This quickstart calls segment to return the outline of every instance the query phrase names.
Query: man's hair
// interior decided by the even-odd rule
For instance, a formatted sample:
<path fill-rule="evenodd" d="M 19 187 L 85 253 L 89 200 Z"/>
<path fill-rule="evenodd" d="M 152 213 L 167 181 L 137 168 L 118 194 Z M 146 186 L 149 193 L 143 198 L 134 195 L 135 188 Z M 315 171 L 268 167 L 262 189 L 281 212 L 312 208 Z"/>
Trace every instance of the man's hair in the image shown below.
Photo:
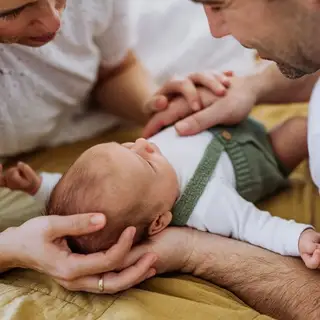
<path fill-rule="evenodd" d="M 148 237 L 148 229 L 153 217 L 151 210 L 157 210 L 157 208 L 151 207 L 142 199 L 138 199 L 134 204 L 130 204 L 124 208 L 118 200 L 119 206 L 115 205 L 113 200 L 110 210 L 105 207 L 106 201 L 113 196 L 106 194 L 106 189 L 102 186 L 106 185 L 106 181 L 110 181 L 110 186 L 111 194 L 116 195 L 119 200 L 120 195 L 117 192 L 117 181 L 112 169 L 99 172 L 93 173 L 91 169 L 76 166 L 70 168 L 55 187 L 53 191 L 46 207 L 46 215 L 58 215 L 62 216 L 69 215 L 93 212 L 101 212 L 106 216 L 107 220 L 106 226 L 101 230 L 91 234 L 77 237 L 68 237 L 67 241 L 72 251 L 86 254 L 106 250 L 116 243 L 124 229 L 130 226 L 136 226 L 136 234 L 134 240 L 134 244 Z"/>

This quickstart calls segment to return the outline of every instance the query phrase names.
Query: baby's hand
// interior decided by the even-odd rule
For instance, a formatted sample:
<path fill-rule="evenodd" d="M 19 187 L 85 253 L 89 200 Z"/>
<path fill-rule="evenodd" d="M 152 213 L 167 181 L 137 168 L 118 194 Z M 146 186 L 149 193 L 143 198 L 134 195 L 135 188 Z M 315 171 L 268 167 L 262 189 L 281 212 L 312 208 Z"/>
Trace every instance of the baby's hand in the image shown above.
<path fill-rule="evenodd" d="M 16 166 L 9 169 L 4 173 L 3 170 L 2 165 L 0 165 L 0 187 L 4 187 L 8 188 L 12 190 L 16 190 L 25 192 L 31 195 L 35 195 L 39 189 L 41 185 L 42 180 L 40 176 L 28 165 L 20 161 Z"/>
<path fill-rule="evenodd" d="M 146 112 L 153 115 L 150 119 L 144 130 L 143 136 L 147 138 L 158 132 L 162 127 L 173 124 L 179 120 L 212 104 L 214 100 L 225 95 L 228 87 L 230 86 L 230 77 L 232 76 L 232 72 L 226 72 L 223 74 L 208 73 L 194 73 L 183 79 L 174 79 L 167 82 L 153 97 L 146 105 Z M 205 90 L 206 96 L 200 93 Z"/>
<path fill-rule="evenodd" d="M 303 260 L 306 266 L 311 269 L 316 269 L 320 267 L 320 233 L 317 233 L 315 230 L 311 229 L 307 229 L 300 234 L 299 245 L 299 250 L 301 257 Z"/>

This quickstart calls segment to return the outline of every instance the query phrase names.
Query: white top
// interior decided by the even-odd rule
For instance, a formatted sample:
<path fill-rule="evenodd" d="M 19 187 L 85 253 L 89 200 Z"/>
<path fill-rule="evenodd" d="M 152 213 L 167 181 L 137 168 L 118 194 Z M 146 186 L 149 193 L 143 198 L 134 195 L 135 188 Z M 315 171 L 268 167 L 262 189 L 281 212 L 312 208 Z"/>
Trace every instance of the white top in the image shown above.
<path fill-rule="evenodd" d="M 102 58 L 111 66 L 118 65 L 126 55 L 132 40 L 132 32 L 131 20 L 128 15 L 130 11 L 129 4 L 133 2 L 129 0 L 69 0 L 63 16 L 61 29 L 54 41 L 39 48 L 32 48 L 19 45 L 0 44 L 0 156 L 6 156 L 30 150 L 37 147 L 51 145 L 78 140 L 89 137 L 115 124 L 117 118 L 101 113 L 85 113 L 86 107 L 86 100 L 95 81 L 98 67 Z"/>
<path fill-rule="evenodd" d="M 138 39 L 134 47 L 137 55 L 157 81 L 160 84 L 172 77 L 172 75 L 185 75 L 191 72 L 196 72 L 212 70 L 221 71 L 230 70 L 234 71 L 236 75 L 243 75 L 255 72 L 258 65 L 255 59 L 255 50 L 244 48 L 237 40 L 230 36 L 217 39 L 212 37 L 208 25 L 206 16 L 202 6 L 191 1 L 177 0 L 132 0 L 134 3 L 133 10 L 133 14 L 137 28 L 136 34 Z M 267 64 L 264 60 L 262 64 Z"/>
<path fill-rule="evenodd" d="M 310 169 L 313 180 L 316 185 L 320 190 L 320 124 L 319 126 L 320 120 L 320 81 L 319 79 L 314 88 L 309 105 L 308 130 L 308 139 L 309 159 Z"/>
<path fill-rule="evenodd" d="M 187 223 L 188 226 L 201 230 L 248 242 L 254 245 L 260 246 L 283 255 L 299 256 L 298 244 L 300 235 L 306 228 L 312 228 L 311 226 L 297 223 L 292 220 L 289 221 L 278 217 L 272 217 L 268 212 L 260 210 L 251 203 L 242 198 L 235 190 L 235 177 L 232 164 L 227 154 L 223 152 L 218 162 L 215 170 L 204 192 L 196 205 L 194 210 Z M 211 133 L 207 131 L 201 133 L 193 136 L 183 137 L 177 135 L 174 127 L 169 127 L 151 138 L 149 140 L 155 143 L 174 168 L 178 177 L 181 192 L 183 192 L 188 182 L 192 177 L 204 153 L 207 146 L 213 137 Z M 39 194 L 45 191 L 45 195 L 35 195 L 45 200 L 50 194 L 50 188 L 43 186 Z M 53 186 L 52 179 L 48 176 L 48 183 L 44 175 L 43 184 L 49 185 Z"/>

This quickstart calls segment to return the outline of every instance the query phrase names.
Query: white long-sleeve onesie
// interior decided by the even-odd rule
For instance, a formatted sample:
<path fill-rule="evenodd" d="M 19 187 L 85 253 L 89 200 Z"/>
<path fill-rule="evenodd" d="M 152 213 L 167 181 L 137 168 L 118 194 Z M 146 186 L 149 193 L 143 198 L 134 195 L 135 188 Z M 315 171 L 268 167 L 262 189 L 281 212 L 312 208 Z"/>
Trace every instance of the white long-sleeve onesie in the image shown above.
<path fill-rule="evenodd" d="M 187 223 L 188 226 L 205 231 L 244 241 L 284 255 L 299 256 L 298 244 L 301 233 L 311 226 L 271 216 L 268 212 L 260 210 L 240 196 L 235 189 L 235 177 L 232 164 L 227 154 L 223 152 L 207 186 L 195 207 Z M 214 136 L 209 132 L 203 132 L 197 135 L 188 137 L 181 137 L 177 135 L 174 128 L 169 127 L 148 140 L 155 143 L 174 168 L 178 177 L 181 191 L 182 193 L 194 173 L 203 155 L 208 144 Z M 44 203 L 49 196 L 52 189 L 59 179 L 59 175 L 42 174 L 43 182 L 36 198 Z"/>

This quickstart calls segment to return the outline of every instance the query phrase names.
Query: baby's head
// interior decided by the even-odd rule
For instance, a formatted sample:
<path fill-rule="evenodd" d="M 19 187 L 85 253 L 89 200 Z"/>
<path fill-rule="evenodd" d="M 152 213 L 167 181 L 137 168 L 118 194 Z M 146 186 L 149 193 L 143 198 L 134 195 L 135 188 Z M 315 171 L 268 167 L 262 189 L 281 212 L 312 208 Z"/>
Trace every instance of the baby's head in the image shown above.
<path fill-rule="evenodd" d="M 71 247 L 74 251 L 82 253 L 90 253 L 105 250 L 117 242 L 118 238 L 127 226 L 136 226 L 135 243 L 140 241 L 163 230 L 171 222 L 172 216 L 170 211 L 179 194 L 178 183 L 176 173 L 165 157 L 161 153 L 157 146 L 143 139 L 139 139 L 134 143 L 126 143 L 121 145 L 116 143 L 109 143 L 97 145 L 89 149 L 81 155 L 63 176 L 52 193 L 47 206 L 47 215 L 69 215 L 90 212 L 103 212 L 108 220 L 105 228 L 93 234 L 79 237 L 75 237 L 68 239 Z"/>

